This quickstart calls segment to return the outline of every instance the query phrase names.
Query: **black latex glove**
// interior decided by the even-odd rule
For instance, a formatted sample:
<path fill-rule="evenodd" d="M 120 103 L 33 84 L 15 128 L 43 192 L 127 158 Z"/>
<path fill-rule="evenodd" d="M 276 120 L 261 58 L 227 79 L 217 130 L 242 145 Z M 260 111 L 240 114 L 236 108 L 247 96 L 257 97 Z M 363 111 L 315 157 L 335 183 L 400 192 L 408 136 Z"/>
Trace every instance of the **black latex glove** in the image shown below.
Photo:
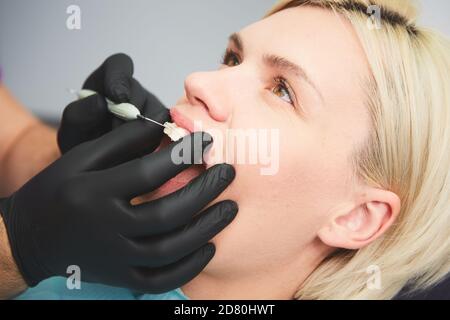
<path fill-rule="evenodd" d="M 156 125 L 136 120 L 124 124 L 99 138 L 79 145 L 68 152 L 36 176 L 10 197 L 0 201 L 0 207 L 6 227 L 13 255 L 21 273 L 29 286 L 34 286 L 42 280 L 52 276 L 67 276 L 67 266 L 76 265 L 81 268 L 81 280 L 128 288 L 150 293 L 161 293 L 181 286 L 197 275 L 214 255 L 215 247 L 207 242 L 226 226 L 236 216 L 237 206 L 231 201 L 220 202 L 197 214 L 202 209 L 222 192 L 234 177 L 234 169 L 228 165 L 215 166 L 179 191 L 156 200 L 136 206 L 130 205 L 130 199 L 153 190 L 190 165 L 186 164 L 175 165 L 171 160 L 171 151 L 178 143 L 185 144 L 195 161 L 202 157 L 201 149 L 209 143 L 201 142 L 202 133 L 195 133 L 160 151 L 135 159 L 131 155 L 143 153 L 154 143 L 160 129 Z"/>
<path fill-rule="evenodd" d="M 159 99 L 142 87 L 138 81 L 133 78 L 134 66 L 130 57 L 123 53 L 119 53 L 111 56 L 96 70 L 88 77 L 83 86 L 83 89 L 90 89 L 100 94 L 72 102 L 65 108 L 58 133 L 58 144 L 62 153 L 64 153 L 80 143 L 94 139 L 100 136 L 124 123 L 124 121 L 114 116 L 108 111 L 106 101 L 101 97 L 105 97 L 117 103 L 128 102 L 134 105 L 140 110 L 142 114 L 155 120 L 161 123 L 168 122 L 170 118 L 168 110 L 159 100 Z M 155 144 L 149 147 L 154 149 L 160 142 L 154 138 Z M 162 128 L 159 132 L 155 133 L 160 139 L 163 135 Z"/>

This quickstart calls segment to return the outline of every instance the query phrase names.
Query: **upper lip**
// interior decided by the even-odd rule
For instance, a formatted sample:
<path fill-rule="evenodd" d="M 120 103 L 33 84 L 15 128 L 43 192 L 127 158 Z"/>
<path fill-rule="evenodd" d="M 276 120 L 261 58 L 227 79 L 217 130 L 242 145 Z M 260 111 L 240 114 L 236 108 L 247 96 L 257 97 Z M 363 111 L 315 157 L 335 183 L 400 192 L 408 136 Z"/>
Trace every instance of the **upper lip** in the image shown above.
<path fill-rule="evenodd" d="M 179 111 L 174 108 L 170 108 L 170 114 L 173 121 L 176 125 L 187 130 L 191 133 L 194 132 L 194 125 L 193 121 L 185 116 Z"/>

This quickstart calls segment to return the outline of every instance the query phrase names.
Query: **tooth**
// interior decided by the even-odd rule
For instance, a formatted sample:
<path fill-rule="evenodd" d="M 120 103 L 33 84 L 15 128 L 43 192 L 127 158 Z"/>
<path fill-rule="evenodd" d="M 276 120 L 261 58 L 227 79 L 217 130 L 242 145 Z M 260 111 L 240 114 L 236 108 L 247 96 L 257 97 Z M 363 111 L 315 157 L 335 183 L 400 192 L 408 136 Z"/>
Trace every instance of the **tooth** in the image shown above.
<path fill-rule="evenodd" d="M 168 136 L 169 136 L 172 141 L 177 141 L 190 133 L 186 130 L 180 127 L 179 127 L 174 123 L 167 122 L 165 123 L 164 124 L 164 128 L 165 126 L 164 133 Z"/>

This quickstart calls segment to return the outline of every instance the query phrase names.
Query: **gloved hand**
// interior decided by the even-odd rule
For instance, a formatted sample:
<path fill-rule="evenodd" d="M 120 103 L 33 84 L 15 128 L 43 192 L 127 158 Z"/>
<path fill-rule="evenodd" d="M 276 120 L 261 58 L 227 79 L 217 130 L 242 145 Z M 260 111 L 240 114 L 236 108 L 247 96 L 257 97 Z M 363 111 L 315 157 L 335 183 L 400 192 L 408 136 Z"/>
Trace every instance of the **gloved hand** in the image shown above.
<path fill-rule="evenodd" d="M 161 123 L 168 122 L 170 118 L 168 110 L 159 100 L 159 99 L 142 87 L 138 81 L 133 78 L 134 68 L 133 62 L 130 57 L 125 54 L 122 53 L 111 56 L 105 60 L 103 64 L 88 77 L 83 86 L 83 89 L 91 89 L 99 94 L 75 101 L 65 108 L 58 133 L 58 144 L 62 153 L 66 152 L 75 146 L 83 142 L 97 138 L 124 123 L 124 121 L 112 115 L 108 110 L 104 96 L 117 103 L 128 102 L 133 104 L 140 110 L 142 114 L 155 120 Z M 150 147 L 150 152 L 159 145 L 159 140 L 163 135 L 163 128 L 159 131 L 155 131 L 154 143 Z"/>
<path fill-rule="evenodd" d="M 0 201 L 0 208 L 7 231 L 13 256 L 28 286 L 34 286 L 42 280 L 52 276 L 67 276 L 67 268 L 73 264 L 81 268 L 81 281 L 93 282 L 122 287 L 150 293 L 161 293 L 181 286 L 197 275 L 214 255 L 215 247 L 207 242 L 232 221 L 237 212 L 237 205 L 232 201 L 219 202 L 197 215 L 202 209 L 222 192 L 234 178 L 234 169 L 228 165 L 216 165 L 179 191 L 156 200 L 135 206 L 130 205 L 130 199 L 156 189 L 167 180 L 187 168 L 190 164 L 174 164 L 171 160 L 171 150 L 179 144 L 191 151 L 192 161 L 198 161 L 202 154 L 202 149 L 209 144 L 207 134 L 195 133 L 159 151 L 137 159 L 132 155 L 144 153 L 154 141 L 160 129 L 156 125 L 136 120 L 126 123 L 97 139 L 83 143 L 72 149 L 36 176 L 10 197 Z"/>

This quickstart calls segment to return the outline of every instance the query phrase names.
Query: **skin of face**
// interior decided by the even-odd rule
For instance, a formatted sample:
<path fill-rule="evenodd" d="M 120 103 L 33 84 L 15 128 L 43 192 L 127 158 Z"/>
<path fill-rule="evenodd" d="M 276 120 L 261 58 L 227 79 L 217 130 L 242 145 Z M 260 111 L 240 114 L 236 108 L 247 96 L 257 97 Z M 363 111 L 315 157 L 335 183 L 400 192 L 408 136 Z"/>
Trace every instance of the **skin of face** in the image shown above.
<path fill-rule="evenodd" d="M 173 116 L 190 121 L 200 121 L 205 130 L 226 132 L 227 129 L 279 129 L 279 169 L 275 175 L 261 175 L 260 165 L 236 164 L 236 179 L 215 202 L 226 199 L 235 200 L 239 206 L 238 215 L 230 225 L 213 239 L 216 249 L 215 255 L 202 274 L 218 278 L 243 279 L 258 275 L 279 275 L 305 263 L 305 254 L 309 260 L 319 261 L 334 249 L 318 239 L 318 233 L 332 216 L 351 207 L 359 195 L 359 185 L 352 177 L 353 168 L 350 160 L 357 146 L 363 143 L 369 132 L 370 124 L 361 80 L 370 73 L 365 54 L 351 25 L 342 17 L 327 10 L 310 7 L 302 7 L 284 10 L 244 28 L 238 32 L 243 47 L 240 51 L 235 41 L 230 41 L 228 48 L 237 53 L 238 61 L 231 61 L 214 71 L 193 73 L 185 80 L 185 95 L 172 109 Z M 266 64 L 264 57 L 276 55 L 302 67 L 308 79 L 277 66 Z M 280 94 L 278 77 L 284 77 L 296 99 L 291 99 L 284 90 Z"/>

